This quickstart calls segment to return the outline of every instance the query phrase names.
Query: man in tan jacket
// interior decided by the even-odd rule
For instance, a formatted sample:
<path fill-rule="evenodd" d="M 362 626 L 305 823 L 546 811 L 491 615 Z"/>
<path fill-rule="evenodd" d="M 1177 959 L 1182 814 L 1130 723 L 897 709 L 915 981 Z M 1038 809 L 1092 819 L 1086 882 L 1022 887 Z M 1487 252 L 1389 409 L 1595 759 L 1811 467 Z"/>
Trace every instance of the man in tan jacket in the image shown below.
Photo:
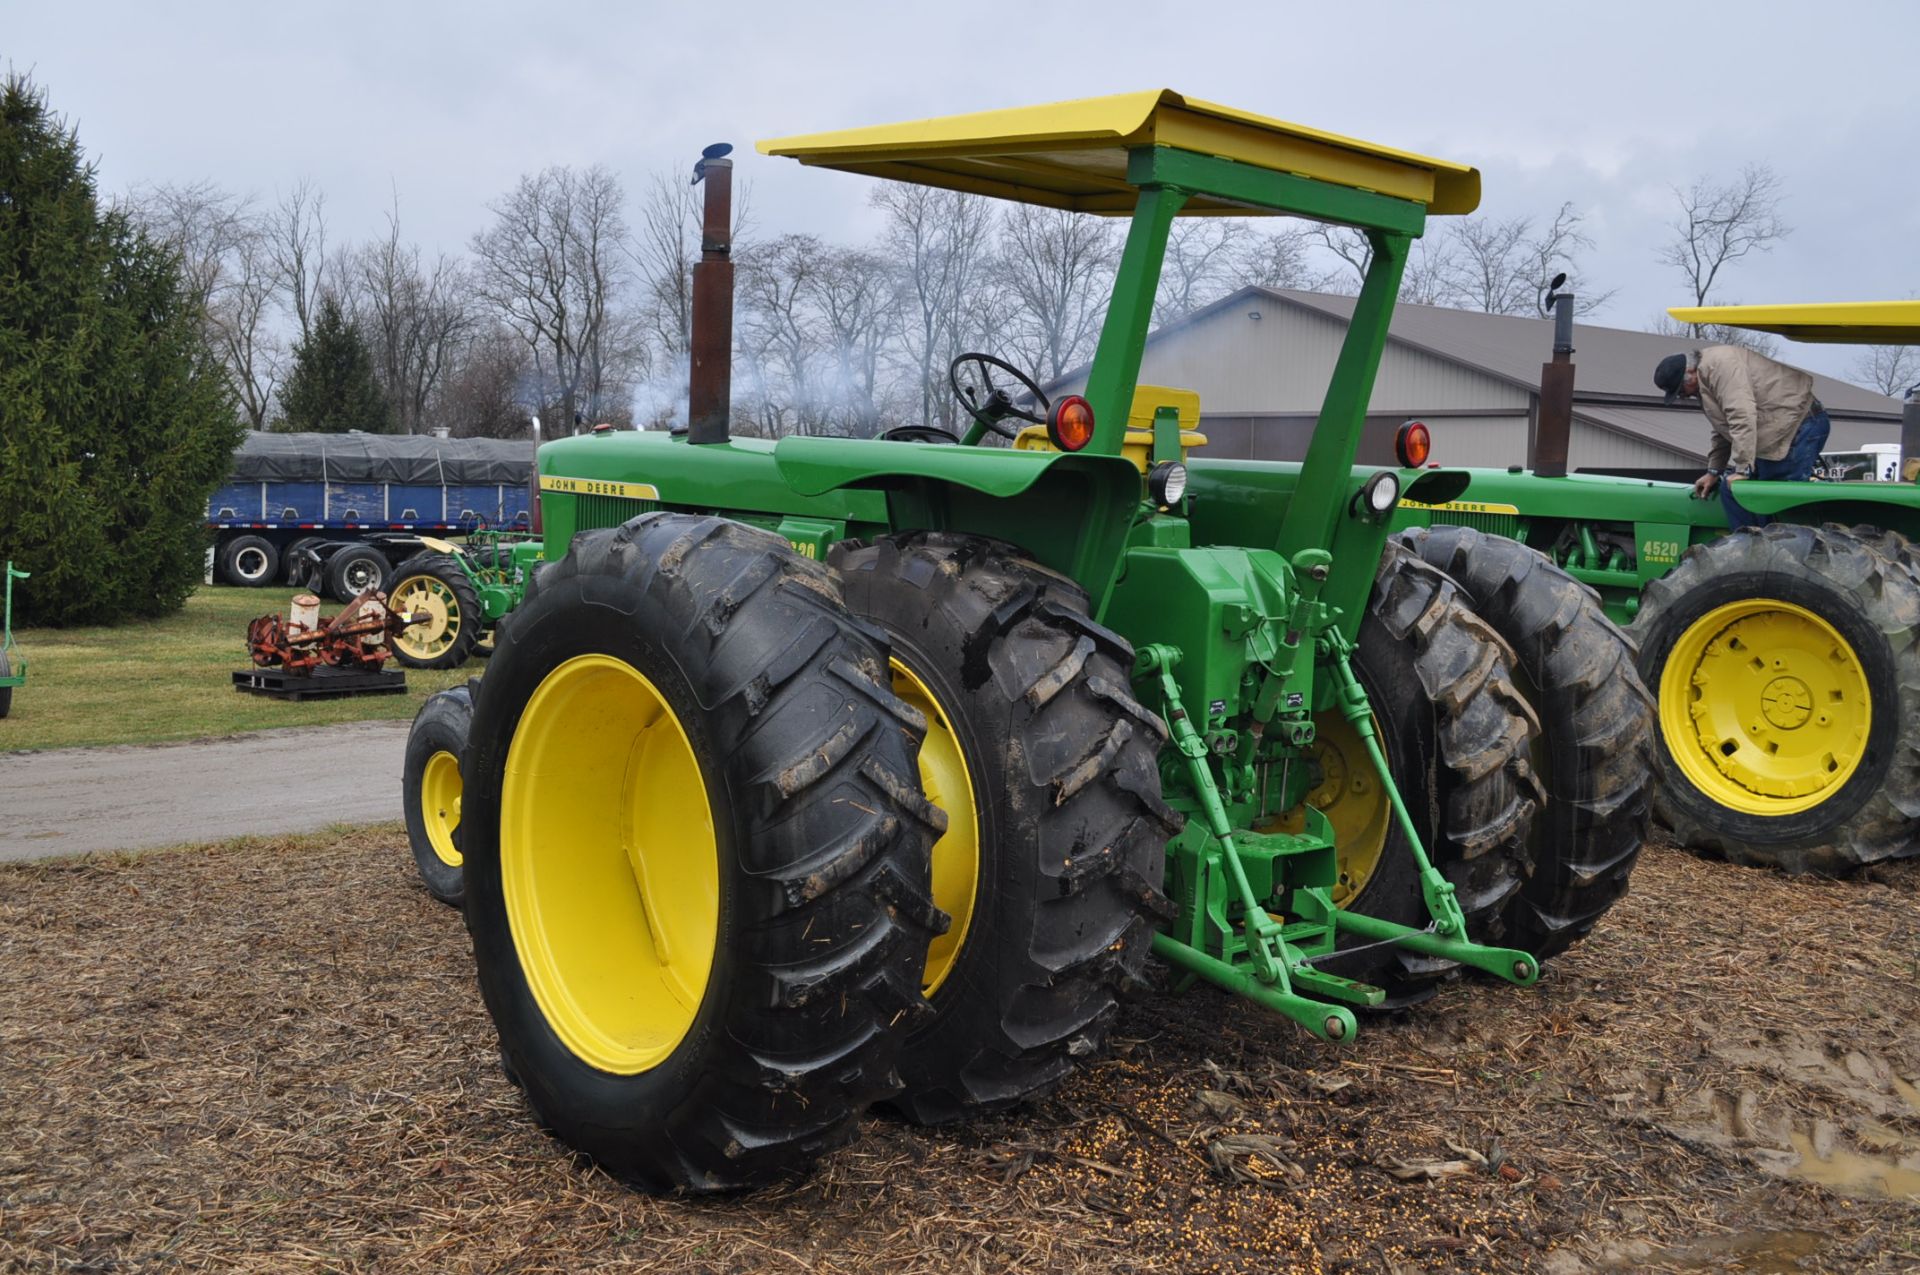
<path fill-rule="evenodd" d="M 1765 524 L 1772 519 L 1749 512 L 1734 499 L 1732 481 L 1748 478 L 1795 481 L 1810 480 L 1830 430 L 1829 418 L 1813 392 L 1811 376 L 1738 345 L 1716 345 L 1662 359 L 1653 378 L 1671 406 L 1677 399 L 1698 397 L 1714 434 L 1708 457 L 1708 470 L 1694 484 L 1694 496 L 1704 499 L 1718 490 L 1732 529 Z"/>

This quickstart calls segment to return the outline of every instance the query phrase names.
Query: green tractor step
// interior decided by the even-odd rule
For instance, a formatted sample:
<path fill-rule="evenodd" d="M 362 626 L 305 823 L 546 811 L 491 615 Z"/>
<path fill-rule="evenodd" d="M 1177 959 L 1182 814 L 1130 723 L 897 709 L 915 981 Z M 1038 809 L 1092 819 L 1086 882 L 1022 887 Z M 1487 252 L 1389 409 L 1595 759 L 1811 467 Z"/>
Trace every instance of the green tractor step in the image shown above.
<path fill-rule="evenodd" d="M 1429 215 L 1470 212 L 1479 199 L 1475 170 L 1161 91 L 762 143 L 805 164 L 1130 220 L 1085 396 L 1059 398 L 990 352 L 956 352 L 948 373 L 964 433 L 919 421 L 871 439 L 733 437 L 729 427 L 731 167 L 726 146 L 709 147 L 695 173 L 707 191 L 685 432 L 623 432 L 547 443 L 536 458 L 546 563 L 501 626 L 497 653 L 470 698 L 428 706 L 409 749 L 409 821 L 430 889 L 461 902 L 505 1063 L 547 1129 L 612 1172 L 648 1189 L 722 1190 L 786 1177 L 850 1137 L 871 1102 L 931 1124 L 1006 1110 L 1045 1094 L 1097 1051 L 1156 953 L 1182 988 L 1204 979 L 1333 1041 L 1355 1037 L 1361 1009 L 1413 1003 L 1466 970 L 1527 986 L 1621 894 L 1646 825 L 1651 711 L 1620 632 L 1550 563 L 1527 600 L 1557 616 L 1554 649 L 1604 680 L 1576 717 L 1529 701 L 1516 677 L 1514 640 L 1455 580 L 1388 539 L 1401 501 L 1442 504 L 1468 494 L 1469 477 L 1404 453 L 1394 467 L 1356 469 L 1356 452 L 1402 271 Z M 1308 217 L 1360 229 L 1373 254 L 1303 465 L 1199 460 L 1195 395 L 1137 384 L 1143 347 L 1174 218 L 1218 214 Z M 1610 748 L 1587 779 L 1581 747 L 1603 735 Z"/>

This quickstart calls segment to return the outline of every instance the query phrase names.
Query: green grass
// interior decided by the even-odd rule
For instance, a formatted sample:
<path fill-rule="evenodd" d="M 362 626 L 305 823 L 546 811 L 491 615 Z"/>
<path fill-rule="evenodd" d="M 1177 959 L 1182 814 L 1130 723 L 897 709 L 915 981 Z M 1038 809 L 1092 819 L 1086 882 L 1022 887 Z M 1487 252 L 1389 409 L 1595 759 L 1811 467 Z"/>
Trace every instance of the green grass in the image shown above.
<path fill-rule="evenodd" d="M 486 663 L 476 660 L 450 672 L 407 670 L 408 693 L 295 703 L 242 693 L 233 688 L 230 673 L 250 666 L 245 647 L 246 624 L 257 616 L 286 609 L 290 588 L 201 587 L 172 617 L 111 627 L 15 630 L 16 646 L 29 662 L 26 683 L 15 690 L 11 715 L 0 722 L 0 751 L 165 741 L 229 735 L 254 730 L 367 720 L 410 719 L 426 696 L 480 674 Z M 331 615 L 339 607 L 328 602 L 322 612 Z"/>

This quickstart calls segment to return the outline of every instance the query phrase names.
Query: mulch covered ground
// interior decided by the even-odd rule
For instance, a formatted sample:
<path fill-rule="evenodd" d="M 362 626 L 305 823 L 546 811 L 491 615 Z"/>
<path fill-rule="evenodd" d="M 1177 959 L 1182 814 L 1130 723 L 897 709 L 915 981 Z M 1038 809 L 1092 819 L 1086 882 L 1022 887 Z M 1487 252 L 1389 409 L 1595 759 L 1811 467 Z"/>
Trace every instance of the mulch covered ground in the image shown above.
<path fill-rule="evenodd" d="M 1132 1005 L 1112 1050 L 1031 1112 L 929 1132 L 879 1117 L 805 1182 L 725 1200 L 650 1199 L 580 1166 L 537 1129 L 500 1070 L 458 917 L 419 889 L 396 828 L 0 869 L 0 1269 L 887 1271 L 1412 1270 L 1920 1270 L 1920 862 L 1844 882 L 1793 880 L 1650 848 L 1628 899 L 1535 990 L 1462 983 L 1409 1013 L 1369 1021 L 1348 1047 L 1323 1046 L 1263 1011 L 1204 989 Z"/>

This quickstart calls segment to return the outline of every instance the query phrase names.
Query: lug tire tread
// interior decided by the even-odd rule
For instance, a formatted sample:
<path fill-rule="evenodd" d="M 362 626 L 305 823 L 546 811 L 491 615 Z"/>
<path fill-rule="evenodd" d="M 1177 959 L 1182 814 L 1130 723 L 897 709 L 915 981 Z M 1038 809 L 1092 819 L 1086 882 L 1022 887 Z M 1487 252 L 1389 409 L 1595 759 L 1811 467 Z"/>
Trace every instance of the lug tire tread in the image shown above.
<path fill-rule="evenodd" d="M 1603 612 L 1596 594 L 1538 552 L 1510 539 L 1455 525 L 1402 532 L 1401 541 L 1463 588 L 1478 613 L 1509 646 L 1543 728 L 1546 804 L 1533 829 L 1533 870 L 1516 899 L 1508 928 L 1509 941 L 1543 959 L 1558 954 L 1580 940 L 1628 888 L 1629 877 L 1650 826 L 1653 780 L 1654 704 L 1635 668 L 1633 644 Z"/>
<path fill-rule="evenodd" d="M 929 1011 L 918 987 L 928 943 L 946 920 L 930 903 L 929 851 L 944 819 L 920 794 L 915 758 L 924 722 L 889 691 L 885 650 L 841 609 L 834 573 L 802 558 L 780 537 L 721 518 L 660 512 L 575 537 L 565 558 L 536 573 L 525 601 L 500 624 L 497 653 L 480 690 L 464 773 L 470 776 L 467 923 L 481 959 L 481 988 L 502 1036 L 504 1062 L 546 1128 L 623 1180 L 653 1191 L 736 1189 L 790 1177 L 854 1136 L 863 1110 L 899 1088 L 897 1061 L 906 1032 Z M 711 762 L 732 802 L 714 809 L 735 889 L 733 950 L 719 955 L 700 1013 L 717 1015 L 713 1032 L 694 1031 L 667 1061 L 626 1081 L 677 1085 L 646 1103 L 595 1101 L 569 1089 L 572 1064 L 598 1086 L 606 1077 L 567 1054 L 550 1075 L 540 1069 L 556 1042 L 521 983 L 498 883 L 499 779 L 523 701 L 521 662 L 537 660 L 542 641 L 561 641 L 591 613 L 659 645 L 689 682 L 712 738 L 728 744 Z"/>
<path fill-rule="evenodd" d="M 949 715 L 975 724 L 968 728 L 1003 749 L 1005 786 L 995 793 L 978 757 L 968 757 L 977 802 L 994 801 L 995 839 L 982 829 L 985 889 L 978 899 L 967 944 L 933 1001 L 937 1016 L 910 1037 L 902 1063 L 905 1090 L 890 1104 L 913 1122 L 933 1124 L 1006 1109 L 1046 1094 L 1104 1044 L 1122 989 L 1138 983 L 1156 923 L 1169 909 L 1160 891 L 1166 843 L 1181 821 L 1160 799 L 1157 762 L 1165 725 L 1126 692 L 1134 654 L 1127 640 L 1091 619 L 1083 590 L 1005 543 L 951 533 L 912 532 L 842 549 L 832 555 L 856 614 L 914 639 L 954 643 L 961 703 L 942 702 Z M 1024 862 L 995 858 L 991 838 L 1005 854 L 1033 856 Z"/>

